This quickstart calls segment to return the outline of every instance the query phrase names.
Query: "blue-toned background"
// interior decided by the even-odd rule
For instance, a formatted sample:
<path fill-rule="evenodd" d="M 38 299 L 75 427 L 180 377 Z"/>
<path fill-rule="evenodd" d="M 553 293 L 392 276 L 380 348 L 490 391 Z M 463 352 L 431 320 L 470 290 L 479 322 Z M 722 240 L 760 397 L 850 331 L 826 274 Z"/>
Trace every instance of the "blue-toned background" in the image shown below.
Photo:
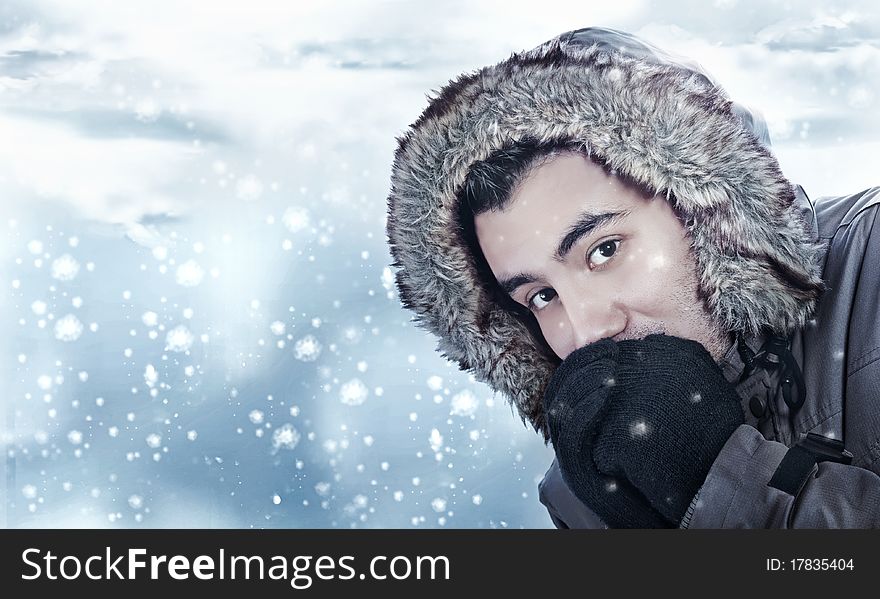
<path fill-rule="evenodd" d="M 878 185 L 880 22 L 871 2 L 485 2 L 238 2 L 234 3 L 3 1 L 0 5 L 0 372 L 2 465 L 0 526 L 14 527 L 551 527 L 535 488 L 553 455 L 504 400 L 435 353 L 435 340 L 412 326 L 393 289 L 384 235 L 385 203 L 395 140 L 427 104 L 424 95 L 460 73 L 504 58 L 567 30 L 594 24 L 624 29 L 702 63 L 738 100 L 763 110 L 782 169 L 813 197 Z"/>

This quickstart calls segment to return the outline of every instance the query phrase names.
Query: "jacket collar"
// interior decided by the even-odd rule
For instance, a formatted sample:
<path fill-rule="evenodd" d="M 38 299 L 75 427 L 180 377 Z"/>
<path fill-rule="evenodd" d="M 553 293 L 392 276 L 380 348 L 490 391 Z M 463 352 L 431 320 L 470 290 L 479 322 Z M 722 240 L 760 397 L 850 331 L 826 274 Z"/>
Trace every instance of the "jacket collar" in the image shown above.
<path fill-rule="evenodd" d="M 811 243 L 817 243 L 819 239 L 819 232 L 815 209 L 802 186 L 794 185 L 795 196 L 794 207 L 803 220 L 805 230 Z M 745 367 L 737 347 L 737 342 L 733 341 L 719 363 L 726 379 L 732 383 L 736 383 Z M 766 336 L 763 334 L 745 335 L 744 340 L 753 353 L 757 353 L 766 340 Z M 745 382 L 759 376 L 757 372 L 751 375 Z M 799 366 L 804 366 L 799 360 Z"/>

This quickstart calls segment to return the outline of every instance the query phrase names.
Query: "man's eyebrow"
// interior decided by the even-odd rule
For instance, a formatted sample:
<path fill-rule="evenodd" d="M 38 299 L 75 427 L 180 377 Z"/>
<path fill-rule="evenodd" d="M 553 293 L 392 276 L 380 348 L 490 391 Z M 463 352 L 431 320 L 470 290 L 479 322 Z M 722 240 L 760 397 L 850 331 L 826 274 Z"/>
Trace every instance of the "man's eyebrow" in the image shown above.
<path fill-rule="evenodd" d="M 579 240 L 593 232 L 596 228 L 610 224 L 631 214 L 629 210 L 621 211 L 597 213 L 581 212 L 575 222 L 571 224 L 559 243 L 553 257 L 557 261 L 563 261 L 572 248 Z M 520 272 L 499 281 L 499 285 L 504 292 L 511 296 L 519 286 L 539 280 L 540 276 L 530 273 Z"/>
<path fill-rule="evenodd" d="M 579 214 L 577 220 L 571 225 L 559 243 L 554 255 L 554 259 L 560 262 L 564 261 L 573 246 L 582 238 L 593 232 L 596 228 L 610 224 L 619 220 L 629 215 L 629 210 L 612 212 L 592 213 L 584 211 Z"/>

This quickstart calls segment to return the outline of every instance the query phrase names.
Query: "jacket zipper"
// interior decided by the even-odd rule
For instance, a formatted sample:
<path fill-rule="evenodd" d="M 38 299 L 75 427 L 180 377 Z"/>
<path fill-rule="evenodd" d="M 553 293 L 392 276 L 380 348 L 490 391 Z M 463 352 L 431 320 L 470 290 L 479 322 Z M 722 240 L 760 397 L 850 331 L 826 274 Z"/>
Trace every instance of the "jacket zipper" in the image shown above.
<path fill-rule="evenodd" d="M 688 507 L 685 514 L 680 522 L 679 529 L 687 529 L 689 525 L 695 511 L 698 500 L 702 490 L 702 486 L 697 492 Z"/>

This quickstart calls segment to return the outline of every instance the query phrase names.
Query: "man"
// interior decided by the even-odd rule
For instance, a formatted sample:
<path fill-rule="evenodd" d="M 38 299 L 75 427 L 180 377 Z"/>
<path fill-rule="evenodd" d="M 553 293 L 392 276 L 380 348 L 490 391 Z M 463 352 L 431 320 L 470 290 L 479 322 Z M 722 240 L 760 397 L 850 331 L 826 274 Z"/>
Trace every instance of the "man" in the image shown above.
<path fill-rule="evenodd" d="M 570 32 L 447 85 L 399 142 L 392 177 L 387 229 L 402 303 L 416 313 L 416 323 L 439 336 L 439 351 L 511 399 L 522 417 L 555 446 L 556 458 L 538 488 L 556 527 L 804 527 L 880 527 L 880 260 L 880 234 L 871 234 L 880 199 L 877 189 L 813 203 L 781 174 L 761 120 L 729 99 L 697 65 L 674 59 L 632 36 L 604 28 Z"/>

